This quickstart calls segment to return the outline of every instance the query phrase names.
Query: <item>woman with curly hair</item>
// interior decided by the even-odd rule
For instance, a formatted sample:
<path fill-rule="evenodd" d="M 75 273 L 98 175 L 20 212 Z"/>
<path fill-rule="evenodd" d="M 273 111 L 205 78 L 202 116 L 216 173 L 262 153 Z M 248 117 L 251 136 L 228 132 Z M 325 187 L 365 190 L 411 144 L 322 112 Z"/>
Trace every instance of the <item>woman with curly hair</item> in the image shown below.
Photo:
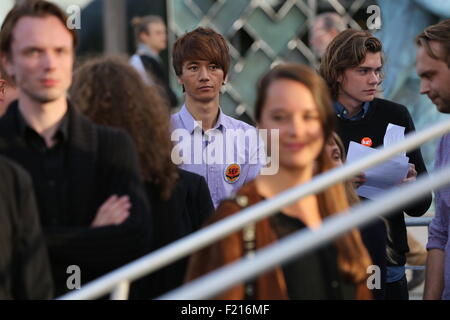
<path fill-rule="evenodd" d="M 75 71 L 73 83 L 70 91 L 71 99 L 87 117 L 99 124 L 125 129 L 134 140 L 140 159 L 141 172 L 145 183 L 148 199 L 152 208 L 154 219 L 154 236 L 152 249 L 157 249 L 198 229 L 213 211 L 213 205 L 206 181 L 201 176 L 177 168 L 171 159 L 172 143 L 170 139 L 169 109 L 156 90 L 145 85 L 138 73 L 124 59 L 117 57 L 108 57 L 88 60 Z M 145 298 L 151 298 L 179 286 L 182 282 L 186 266 L 186 259 L 175 263 L 148 277 L 144 288 Z"/>

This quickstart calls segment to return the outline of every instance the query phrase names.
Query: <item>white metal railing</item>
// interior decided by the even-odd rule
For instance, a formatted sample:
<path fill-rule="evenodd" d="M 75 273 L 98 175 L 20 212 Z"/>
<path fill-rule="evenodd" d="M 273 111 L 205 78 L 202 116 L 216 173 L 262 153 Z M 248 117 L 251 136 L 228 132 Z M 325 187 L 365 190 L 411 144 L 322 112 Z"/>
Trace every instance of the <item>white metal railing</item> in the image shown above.
<path fill-rule="evenodd" d="M 280 209 L 305 196 L 317 193 L 334 184 L 349 178 L 370 167 L 385 161 L 398 153 L 412 150 L 427 141 L 441 136 L 450 131 L 450 119 L 439 123 L 429 129 L 408 134 L 403 141 L 384 149 L 380 149 L 378 153 L 332 170 L 315 177 L 310 183 L 292 188 L 269 200 L 264 201 L 243 210 L 206 228 L 202 229 L 142 257 L 103 276 L 85 285 L 79 290 L 66 294 L 58 299 L 94 299 L 110 292 L 123 280 L 132 281 L 157 270 L 206 246 L 240 229 L 247 224 L 260 220 L 271 215 Z"/>
<path fill-rule="evenodd" d="M 253 258 L 243 258 L 238 261 L 216 270 L 162 296 L 158 299 L 173 300 L 193 300 L 210 298 L 235 285 L 250 279 L 261 273 L 304 254 L 328 242 L 352 229 L 366 225 L 381 215 L 385 216 L 389 214 L 430 191 L 450 184 L 450 166 L 419 179 L 415 182 L 397 187 L 391 191 L 384 193 L 375 201 L 368 201 L 358 204 L 348 211 L 332 216 L 324 220 L 320 228 L 316 230 L 305 229 L 296 232 L 278 241 L 274 244 L 258 250 Z"/>

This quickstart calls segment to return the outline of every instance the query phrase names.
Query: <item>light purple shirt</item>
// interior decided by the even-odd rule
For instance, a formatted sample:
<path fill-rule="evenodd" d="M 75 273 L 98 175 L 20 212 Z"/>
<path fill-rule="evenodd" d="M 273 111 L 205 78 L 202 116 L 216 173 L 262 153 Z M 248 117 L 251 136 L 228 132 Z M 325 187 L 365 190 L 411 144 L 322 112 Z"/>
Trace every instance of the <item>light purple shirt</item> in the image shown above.
<path fill-rule="evenodd" d="M 184 104 L 182 109 L 171 117 L 172 131 L 172 140 L 175 146 L 171 159 L 183 169 L 203 176 L 207 182 L 215 208 L 217 208 L 221 201 L 235 192 L 246 183 L 252 180 L 258 175 L 265 160 L 265 150 L 264 145 L 257 132 L 256 128 L 226 115 L 219 109 L 218 121 L 212 129 L 204 132 L 199 124 L 193 117 Z M 181 160 L 174 161 L 174 154 L 181 155 Z M 183 136 L 177 134 L 184 132 Z M 239 140 L 248 135 L 244 140 Z M 185 129 L 180 131 L 176 129 Z"/>
<path fill-rule="evenodd" d="M 435 216 L 432 220 L 429 227 L 429 233 L 427 247 L 428 250 L 433 249 L 440 249 L 445 252 L 444 269 L 444 288 L 442 296 L 442 299 L 450 300 L 450 242 L 448 242 L 449 226 L 450 204 L 450 187 L 446 187 L 439 190 L 435 191 Z M 446 134 L 441 139 L 437 148 L 435 164 L 435 169 L 444 167 L 450 165 L 450 134 Z"/>

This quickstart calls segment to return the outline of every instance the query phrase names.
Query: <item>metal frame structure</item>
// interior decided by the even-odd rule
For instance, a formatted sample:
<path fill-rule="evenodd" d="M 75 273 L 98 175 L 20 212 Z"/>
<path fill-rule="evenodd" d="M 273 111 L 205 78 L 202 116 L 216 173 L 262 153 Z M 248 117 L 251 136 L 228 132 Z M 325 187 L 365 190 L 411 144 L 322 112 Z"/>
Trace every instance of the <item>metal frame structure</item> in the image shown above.
<path fill-rule="evenodd" d="M 450 120 L 441 122 L 426 130 L 412 133 L 407 135 L 404 141 L 384 149 L 374 155 L 329 171 L 318 176 L 309 183 L 288 190 L 269 200 L 261 202 L 212 225 L 174 242 L 87 284 L 83 288 L 60 297 L 64 300 L 77 299 L 93 299 L 101 296 L 115 289 L 115 294 L 112 298 L 126 298 L 126 289 L 130 282 L 155 271 L 212 243 L 238 230 L 251 223 L 272 215 L 280 209 L 299 199 L 308 195 L 317 193 L 334 184 L 349 178 L 370 167 L 380 163 L 390 158 L 400 152 L 405 152 L 416 148 L 427 141 L 441 136 L 450 131 Z M 361 223 L 367 223 L 358 215 L 344 215 L 342 218 L 353 227 L 357 227 Z M 376 201 L 360 206 L 367 206 L 365 210 L 374 210 L 379 206 L 384 208 L 385 204 L 381 201 Z M 427 186 L 423 183 L 419 185 L 429 190 L 428 186 L 436 186 L 435 181 L 430 181 Z M 330 230 L 322 228 L 316 233 L 326 237 L 325 232 Z M 402 199 L 388 198 L 392 210 L 392 203 Z M 437 182 L 442 180 L 438 177 L 434 177 Z M 405 186 L 403 190 L 412 191 Z M 398 198 L 398 191 L 393 191 L 396 195 Z M 120 289 L 115 288 L 120 284 Z"/>

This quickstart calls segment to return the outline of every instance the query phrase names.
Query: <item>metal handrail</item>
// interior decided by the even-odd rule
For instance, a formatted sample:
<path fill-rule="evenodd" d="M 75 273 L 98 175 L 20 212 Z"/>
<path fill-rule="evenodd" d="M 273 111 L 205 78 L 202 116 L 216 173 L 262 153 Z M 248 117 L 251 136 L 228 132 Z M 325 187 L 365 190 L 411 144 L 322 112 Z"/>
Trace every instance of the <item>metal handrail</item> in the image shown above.
<path fill-rule="evenodd" d="M 314 230 L 304 228 L 286 237 L 269 246 L 261 249 L 250 259 L 244 257 L 238 261 L 216 270 L 162 296 L 158 299 L 171 300 L 182 300 L 187 299 L 191 300 L 212 298 L 235 285 L 251 279 L 260 274 L 278 265 L 285 263 L 314 249 L 355 228 L 363 227 L 380 216 L 386 216 L 405 205 L 430 191 L 450 184 L 450 166 L 437 171 L 429 176 L 420 178 L 414 183 L 403 185 L 383 194 L 375 201 L 365 202 L 355 206 L 349 210 L 325 219 L 320 229 Z"/>
<path fill-rule="evenodd" d="M 315 194 L 336 183 L 354 176 L 368 168 L 384 161 L 401 152 L 410 151 L 427 141 L 441 136 L 450 131 L 450 119 L 439 123 L 428 129 L 408 134 L 403 141 L 384 149 L 380 149 L 378 153 L 324 173 L 314 178 L 310 183 L 298 186 L 284 192 L 271 199 L 259 203 L 243 210 L 206 228 L 202 229 L 144 256 L 101 277 L 85 285 L 79 290 L 66 294 L 58 299 L 91 299 L 99 297 L 109 292 L 120 282 L 125 279 L 132 281 L 157 270 L 206 246 L 238 230 L 250 223 L 260 220 L 273 214 L 280 209 L 307 195 Z"/>
<path fill-rule="evenodd" d="M 405 224 L 407 227 L 411 227 L 428 226 L 433 218 L 434 217 L 416 217 L 412 218 L 405 218 Z"/>

